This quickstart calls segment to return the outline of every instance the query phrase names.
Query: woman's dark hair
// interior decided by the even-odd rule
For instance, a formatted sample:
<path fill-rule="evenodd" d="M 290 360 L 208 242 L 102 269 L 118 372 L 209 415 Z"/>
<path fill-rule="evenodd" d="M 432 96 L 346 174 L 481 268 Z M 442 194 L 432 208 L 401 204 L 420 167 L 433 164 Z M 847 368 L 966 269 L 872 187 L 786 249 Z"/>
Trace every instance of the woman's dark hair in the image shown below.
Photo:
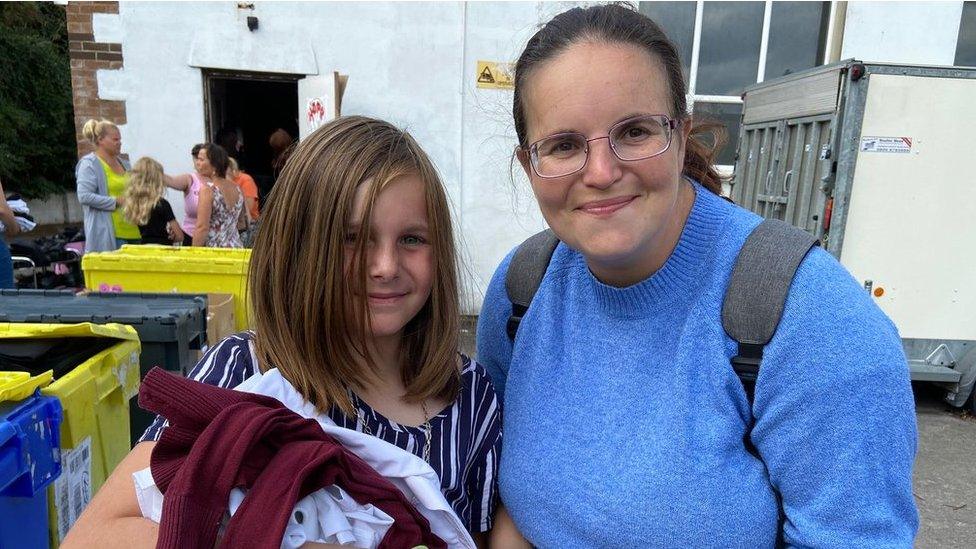
<path fill-rule="evenodd" d="M 206 143 L 201 148 L 207 150 L 207 157 L 217 176 L 222 178 L 226 176 L 229 163 L 229 158 L 225 149 L 219 145 L 212 143 Z"/>
<path fill-rule="evenodd" d="M 204 143 L 198 143 L 193 146 L 191 150 L 191 157 L 196 158 L 198 154 L 201 149 L 205 148 L 206 144 Z"/>
<path fill-rule="evenodd" d="M 661 61 L 669 82 L 672 116 L 687 120 L 686 88 L 682 73 L 682 65 L 674 45 L 655 22 L 626 5 L 610 4 L 583 8 L 574 8 L 557 15 L 531 38 L 516 63 L 515 70 L 513 112 L 515 127 L 520 147 L 528 147 L 523 95 L 525 86 L 534 69 L 555 57 L 572 45 L 587 40 L 634 45 Z M 724 142 L 725 134 L 720 124 L 693 124 L 686 147 L 683 173 L 701 183 L 704 187 L 717 194 L 721 193 L 721 177 L 713 167 L 713 161 Z"/>

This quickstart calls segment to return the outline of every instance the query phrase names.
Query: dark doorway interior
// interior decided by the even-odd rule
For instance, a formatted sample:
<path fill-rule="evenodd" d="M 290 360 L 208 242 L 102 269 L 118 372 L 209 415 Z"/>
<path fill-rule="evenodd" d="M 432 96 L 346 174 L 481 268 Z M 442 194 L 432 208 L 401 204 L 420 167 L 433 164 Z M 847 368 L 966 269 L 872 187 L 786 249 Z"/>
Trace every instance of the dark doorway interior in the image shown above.
<path fill-rule="evenodd" d="M 298 103 L 297 76 L 230 73 L 209 73 L 207 77 L 207 121 L 208 139 L 221 143 L 221 133 L 232 132 L 237 134 L 240 144 L 240 149 L 236 156 L 243 170 L 254 178 L 259 188 L 261 203 L 273 185 L 272 152 L 267 140 L 273 131 L 281 127 L 297 139 L 298 131 L 297 123 Z"/>

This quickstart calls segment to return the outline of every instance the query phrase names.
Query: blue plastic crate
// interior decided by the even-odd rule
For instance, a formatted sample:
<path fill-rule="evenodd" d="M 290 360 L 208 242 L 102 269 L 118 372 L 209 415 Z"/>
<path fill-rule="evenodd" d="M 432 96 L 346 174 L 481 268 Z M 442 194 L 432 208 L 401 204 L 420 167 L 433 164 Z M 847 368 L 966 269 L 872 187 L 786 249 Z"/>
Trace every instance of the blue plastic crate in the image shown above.
<path fill-rule="evenodd" d="M 57 398 L 45 396 L 36 393 L 21 401 L 0 403 L 0 548 L 49 548 L 47 488 L 61 473 L 60 426 L 63 418 L 61 405 Z"/>

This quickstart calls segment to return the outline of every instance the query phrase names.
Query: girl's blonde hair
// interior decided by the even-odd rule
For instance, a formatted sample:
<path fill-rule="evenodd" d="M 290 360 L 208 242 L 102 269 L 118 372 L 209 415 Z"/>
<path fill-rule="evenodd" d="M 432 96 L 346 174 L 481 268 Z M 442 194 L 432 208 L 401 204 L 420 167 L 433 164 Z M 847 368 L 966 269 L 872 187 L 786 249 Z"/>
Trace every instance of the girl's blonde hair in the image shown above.
<path fill-rule="evenodd" d="M 146 225 L 153 209 L 164 195 L 165 190 L 163 174 L 163 167 L 154 159 L 147 157 L 143 157 L 136 161 L 129 174 L 128 179 L 123 195 L 123 216 L 128 222 L 138 226 Z"/>
<path fill-rule="evenodd" d="M 114 123 L 105 119 L 98 120 L 94 119 L 90 119 L 83 125 L 82 132 L 83 136 L 93 145 L 97 145 L 97 141 L 102 138 L 109 129 L 118 129 Z"/>
<path fill-rule="evenodd" d="M 366 284 L 366 244 L 369 238 L 370 217 L 375 199 L 392 180 L 413 174 L 423 181 L 434 270 L 431 294 L 423 308 L 403 329 L 401 373 L 407 400 L 416 402 L 433 397 L 455 399 L 461 382 L 458 363 L 459 315 L 458 276 L 453 231 L 446 194 L 431 160 L 409 134 L 381 120 L 357 116 L 340 118 L 318 129 L 296 147 L 272 190 L 253 246 L 249 270 L 249 294 L 258 363 L 263 371 L 276 366 L 306 399 L 322 411 L 335 404 L 349 415 L 353 410 L 347 389 L 365 386 L 377 369 L 368 352 L 370 318 L 367 302 L 350 296 L 362 295 Z M 368 184 L 354 252 L 347 251 L 344 236 L 358 186 Z M 355 276 L 345 275 L 345 256 L 354 253 L 353 263 Z"/>

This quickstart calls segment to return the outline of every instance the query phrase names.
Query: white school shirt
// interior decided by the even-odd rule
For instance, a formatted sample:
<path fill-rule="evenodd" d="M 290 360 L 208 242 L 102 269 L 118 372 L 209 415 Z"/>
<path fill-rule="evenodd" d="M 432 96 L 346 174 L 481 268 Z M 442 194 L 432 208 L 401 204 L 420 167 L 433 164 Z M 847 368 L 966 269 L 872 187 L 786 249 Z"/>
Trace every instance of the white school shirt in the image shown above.
<path fill-rule="evenodd" d="M 476 549 L 473 539 L 440 490 L 440 478 L 427 462 L 413 454 L 371 435 L 337 426 L 326 414 L 319 414 L 274 367 L 264 373 L 257 373 L 240 384 L 235 390 L 273 397 L 300 416 L 316 420 L 325 432 L 335 438 L 403 492 L 407 499 L 429 521 L 431 530 L 451 548 Z M 382 539 L 393 520 L 376 507 L 360 505 L 338 487 L 328 487 L 316 491 L 297 503 L 289 521 L 281 548 L 299 547 L 306 541 L 346 544 L 351 543 L 361 547 L 375 547 Z M 163 499 L 148 468 L 133 474 L 140 508 L 144 517 L 159 522 Z M 229 509 L 233 515 L 243 498 L 243 491 L 232 491 Z M 296 520 L 296 512 L 305 517 L 314 506 L 319 521 Z"/>

